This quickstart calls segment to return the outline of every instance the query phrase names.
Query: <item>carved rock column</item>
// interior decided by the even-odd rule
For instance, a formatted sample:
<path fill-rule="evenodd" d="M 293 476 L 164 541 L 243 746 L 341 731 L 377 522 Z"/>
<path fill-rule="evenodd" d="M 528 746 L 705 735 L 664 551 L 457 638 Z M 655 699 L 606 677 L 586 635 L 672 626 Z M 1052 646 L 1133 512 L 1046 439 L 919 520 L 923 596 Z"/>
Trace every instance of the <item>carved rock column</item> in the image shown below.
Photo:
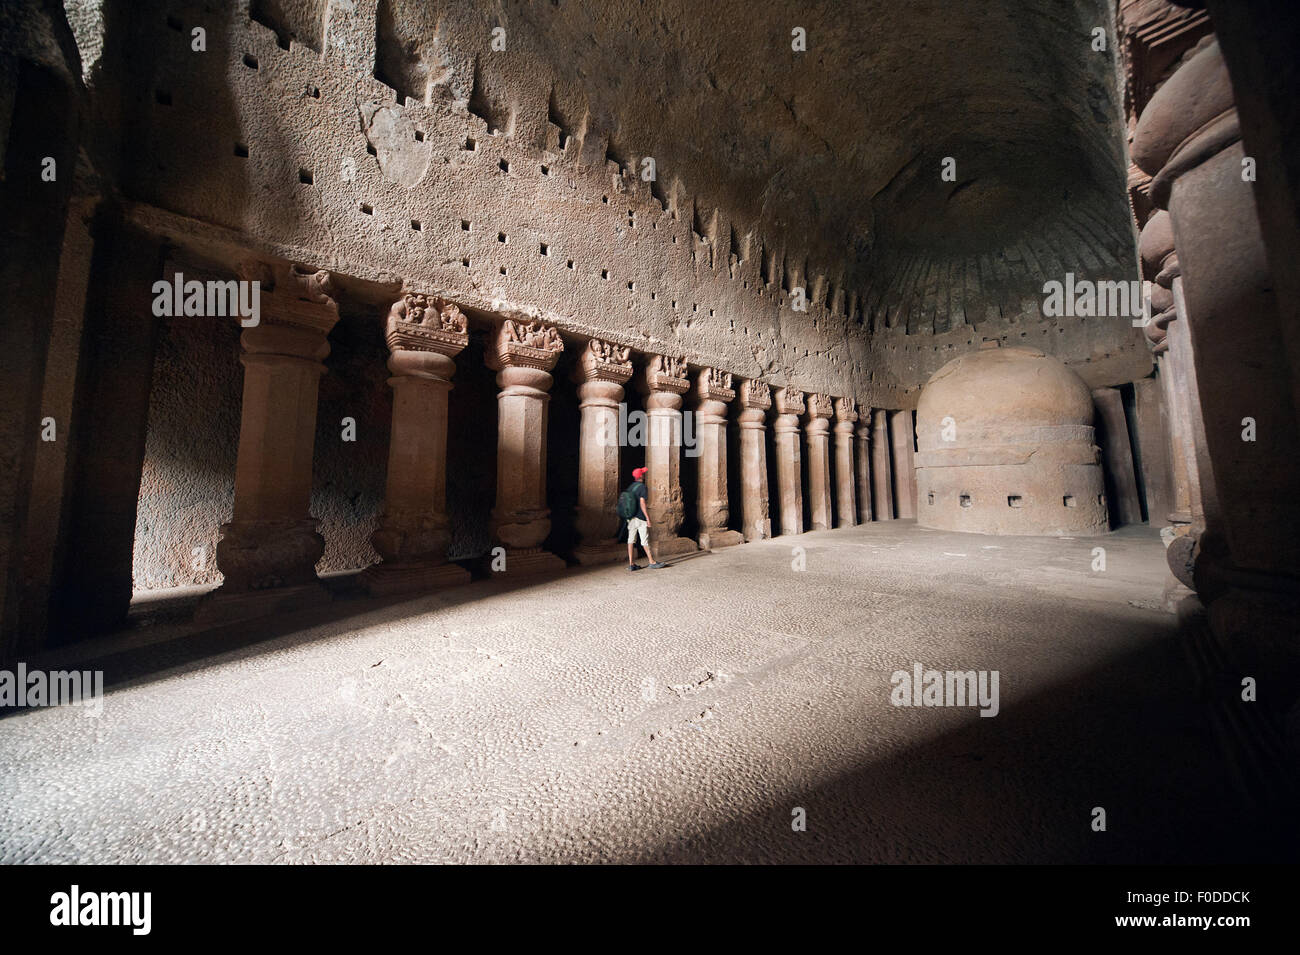
<path fill-rule="evenodd" d="M 897 515 L 900 519 L 915 519 L 917 515 L 917 490 L 915 468 L 914 435 L 915 431 L 914 412 L 910 409 L 889 412 L 889 428 L 893 451 L 893 470 L 894 498 Z"/>
<path fill-rule="evenodd" d="M 254 264 L 243 269 L 243 279 L 261 281 L 260 323 L 242 331 L 243 393 L 232 521 L 223 526 L 215 557 L 225 580 L 219 589 L 204 599 L 195 614 L 199 622 L 211 624 L 294 610 L 330 599 L 314 571 L 325 544 L 309 511 L 319 379 L 325 370 L 322 360 L 330 353 L 326 336 L 339 318 L 330 273 L 309 273 L 295 266 Z"/>
<path fill-rule="evenodd" d="M 696 402 L 696 434 L 699 445 L 697 495 L 697 510 L 699 526 L 699 547 L 708 550 L 743 543 L 743 534 L 727 528 L 729 517 L 726 424 L 727 405 L 735 398 L 731 374 L 704 367 L 698 375 L 694 391 Z"/>
<path fill-rule="evenodd" d="M 891 461 L 891 446 L 887 421 L 887 412 L 882 409 L 875 409 L 872 413 L 872 471 L 873 509 L 876 520 L 894 520 L 894 510 Z"/>
<path fill-rule="evenodd" d="M 1112 503 L 1111 517 L 1124 525 L 1141 524 L 1142 518 L 1132 448 L 1122 396 L 1117 388 L 1107 387 L 1093 390 L 1092 394 L 1103 451 L 1103 471 L 1108 479 L 1108 498 Z"/>
<path fill-rule="evenodd" d="M 855 500 L 855 470 L 854 437 L 855 425 L 858 419 L 855 400 L 851 398 L 836 398 L 835 405 L 834 443 L 835 447 L 835 477 L 837 508 L 838 512 L 836 526 L 841 528 L 854 526 L 858 521 Z"/>
<path fill-rule="evenodd" d="M 774 427 L 778 485 L 777 492 L 781 535 L 803 534 L 802 471 L 801 450 L 799 436 L 799 418 L 805 411 L 804 392 L 787 387 L 777 389 L 774 398 L 777 415 Z"/>
<path fill-rule="evenodd" d="M 747 380 L 740 385 L 741 411 L 739 417 L 741 460 L 742 512 L 745 541 L 768 539 L 772 536 L 770 516 L 765 417 L 772 404 L 770 387 L 765 381 Z"/>
<path fill-rule="evenodd" d="M 1241 672 L 1259 675 L 1260 696 L 1271 691 L 1281 711 L 1297 701 L 1300 668 L 1294 625 L 1300 610 L 1300 539 L 1294 518 L 1300 467 L 1296 372 L 1286 359 L 1294 330 L 1282 320 L 1259 221 L 1253 184 L 1244 173 L 1246 159 L 1232 86 L 1216 40 L 1187 59 L 1149 102 L 1134 133 L 1133 157 L 1138 166 L 1155 177 L 1150 188 L 1154 203 L 1168 209 L 1181 273 L 1171 284 L 1179 319 L 1169 329 L 1172 339 L 1182 325 L 1191 343 L 1214 495 L 1203 494 L 1207 530 L 1198 542 L 1193 578 L 1219 644 L 1240 660 Z M 1300 714 L 1292 709 L 1290 726 Z"/>
<path fill-rule="evenodd" d="M 1203 420 L 1190 338 L 1186 334 L 1186 321 L 1181 321 L 1171 287 L 1181 268 L 1174 247 L 1171 221 L 1167 212 L 1159 211 L 1148 220 L 1140 235 L 1139 248 L 1144 267 L 1155 279 L 1151 299 L 1152 319 L 1146 329 L 1147 338 L 1152 341 L 1165 386 L 1171 422 L 1171 448 L 1174 465 L 1174 509 L 1167 519 L 1176 524 L 1193 524 L 1198 535 L 1205 527 L 1204 499 L 1212 497 L 1212 471 L 1205 453 Z"/>
<path fill-rule="evenodd" d="M 370 541 L 384 559 L 362 573 L 362 582 L 372 594 L 406 593 L 468 582 L 471 574 L 459 566 L 447 563 L 446 551 L 450 537 L 445 504 L 448 397 L 455 369 L 454 357 L 468 344 L 467 320 L 455 305 L 414 292 L 404 296 L 392 306 L 387 321 L 387 342 L 391 352 L 387 365 L 393 376 L 387 381 L 394 394 L 384 513 Z"/>
<path fill-rule="evenodd" d="M 541 547 L 551 528 L 546 495 L 547 417 L 551 372 L 564 346 L 556 329 L 537 322 L 503 321 L 487 357 L 487 366 L 497 372 L 498 410 L 497 497 L 490 524 L 494 541 L 506 549 L 506 575 L 521 576 L 564 568 L 564 561 Z"/>
<path fill-rule="evenodd" d="M 677 535 L 685 514 L 680 481 L 683 395 L 690 389 L 685 358 L 655 355 L 643 375 L 642 389 L 646 396 L 649 431 L 646 452 L 648 507 L 652 523 L 650 533 L 655 556 L 660 559 L 698 551 L 697 542 Z"/>
<path fill-rule="evenodd" d="M 623 481 L 620 465 L 619 408 L 624 396 L 624 386 L 633 373 L 629 349 L 593 339 L 588 343 L 576 372 L 581 417 L 580 430 L 578 503 L 576 512 L 580 543 L 573 554 L 581 564 L 607 563 L 626 558 L 626 543 L 613 540 L 618 524 L 616 505 Z"/>
<path fill-rule="evenodd" d="M 869 523 L 873 520 L 871 454 L 872 412 L 869 407 L 859 413 L 855 431 L 856 437 L 856 449 L 855 454 L 858 495 L 858 523 Z"/>
<path fill-rule="evenodd" d="M 833 413 L 833 402 L 829 396 L 815 393 L 809 396 L 808 403 L 806 436 L 809 458 L 809 492 L 812 530 L 827 530 L 833 527 L 829 447 L 830 418 Z"/>

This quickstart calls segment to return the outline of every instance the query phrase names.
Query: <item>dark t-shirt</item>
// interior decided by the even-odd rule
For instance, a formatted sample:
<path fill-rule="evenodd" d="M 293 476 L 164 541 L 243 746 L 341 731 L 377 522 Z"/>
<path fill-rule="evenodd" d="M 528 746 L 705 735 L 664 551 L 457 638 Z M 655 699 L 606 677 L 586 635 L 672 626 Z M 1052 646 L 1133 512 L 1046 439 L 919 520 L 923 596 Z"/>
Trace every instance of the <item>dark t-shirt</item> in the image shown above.
<path fill-rule="evenodd" d="M 635 481 L 628 489 L 638 500 L 638 504 L 636 512 L 634 515 L 635 518 L 645 519 L 645 514 L 642 510 L 640 501 L 646 501 L 648 506 L 648 491 L 644 482 L 640 481 Z"/>

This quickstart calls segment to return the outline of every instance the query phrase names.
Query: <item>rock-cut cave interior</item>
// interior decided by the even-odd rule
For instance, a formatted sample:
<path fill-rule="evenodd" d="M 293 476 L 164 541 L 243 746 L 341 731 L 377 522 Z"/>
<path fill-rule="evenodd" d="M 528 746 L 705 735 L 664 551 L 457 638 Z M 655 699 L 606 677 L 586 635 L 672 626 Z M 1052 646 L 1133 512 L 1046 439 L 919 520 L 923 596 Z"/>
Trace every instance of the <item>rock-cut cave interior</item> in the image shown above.
<path fill-rule="evenodd" d="M 0 12 L 0 861 L 7 863 L 665 863 L 1246 863 L 1296 861 L 1295 773 L 1300 737 L 1300 30 L 1281 0 L 714 0 L 6 0 Z"/>

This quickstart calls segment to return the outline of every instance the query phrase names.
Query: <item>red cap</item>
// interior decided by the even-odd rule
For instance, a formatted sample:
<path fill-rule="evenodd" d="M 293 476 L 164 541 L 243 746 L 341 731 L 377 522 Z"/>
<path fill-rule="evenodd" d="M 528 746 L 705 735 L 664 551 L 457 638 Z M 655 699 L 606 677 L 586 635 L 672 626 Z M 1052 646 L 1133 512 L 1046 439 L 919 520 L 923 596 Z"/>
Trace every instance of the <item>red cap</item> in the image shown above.
<path fill-rule="evenodd" d="M 633 469 L 632 474 L 634 480 L 641 480 L 647 472 L 647 468 L 643 467 Z"/>

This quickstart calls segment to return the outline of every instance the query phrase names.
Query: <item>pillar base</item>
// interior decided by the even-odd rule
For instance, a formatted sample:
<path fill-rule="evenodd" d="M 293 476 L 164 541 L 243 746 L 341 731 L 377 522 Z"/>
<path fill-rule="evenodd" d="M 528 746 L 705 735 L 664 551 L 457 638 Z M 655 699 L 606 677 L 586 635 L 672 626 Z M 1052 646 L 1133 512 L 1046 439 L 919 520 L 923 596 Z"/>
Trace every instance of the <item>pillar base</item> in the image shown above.
<path fill-rule="evenodd" d="M 772 539 L 772 532 L 770 519 L 765 519 L 759 523 L 758 527 L 747 528 L 743 535 L 746 542 L 760 540 Z"/>
<path fill-rule="evenodd" d="M 699 549 L 704 550 L 714 550 L 743 543 L 745 538 L 743 534 L 737 531 L 728 529 L 702 532 L 699 536 Z"/>
<path fill-rule="evenodd" d="M 696 541 L 688 538 L 676 536 L 659 540 L 651 539 L 651 545 L 656 558 L 661 561 L 669 558 L 698 553 L 700 548 Z"/>
<path fill-rule="evenodd" d="M 455 563 L 444 563 L 432 565 L 419 563 L 395 564 L 383 562 L 369 566 L 360 576 L 360 582 L 372 596 L 383 596 L 441 590 L 469 583 L 472 577 L 469 572 Z"/>
<path fill-rule="evenodd" d="M 508 577 L 512 578 L 532 576 L 566 570 L 567 564 L 563 559 L 554 554 L 539 547 L 524 549 L 507 549 L 505 557 L 505 570 L 490 573 L 491 577 Z M 490 570 L 492 559 L 490 555 L 485 560 Z"/>
<path fill-rule="evenodd" d="M 616 542 L 612 541 L 607 543 L 582 544 L 575 548 L 573 555 L 578 563 L 585 566 L 605 564 L 627 560 L 627 547 L 626 542 Z"/>
<path fill-rule="evenodd" d="M 194 623 L 206 626 L 216 626 L 261 617 L 292 612 L 329 603 L 332 599 L 331 593 L 318 581 L 310 583 L 252 591 L 226 591 L 224 586 L 206 595 L 199 604 L 194 615 Z"/>

